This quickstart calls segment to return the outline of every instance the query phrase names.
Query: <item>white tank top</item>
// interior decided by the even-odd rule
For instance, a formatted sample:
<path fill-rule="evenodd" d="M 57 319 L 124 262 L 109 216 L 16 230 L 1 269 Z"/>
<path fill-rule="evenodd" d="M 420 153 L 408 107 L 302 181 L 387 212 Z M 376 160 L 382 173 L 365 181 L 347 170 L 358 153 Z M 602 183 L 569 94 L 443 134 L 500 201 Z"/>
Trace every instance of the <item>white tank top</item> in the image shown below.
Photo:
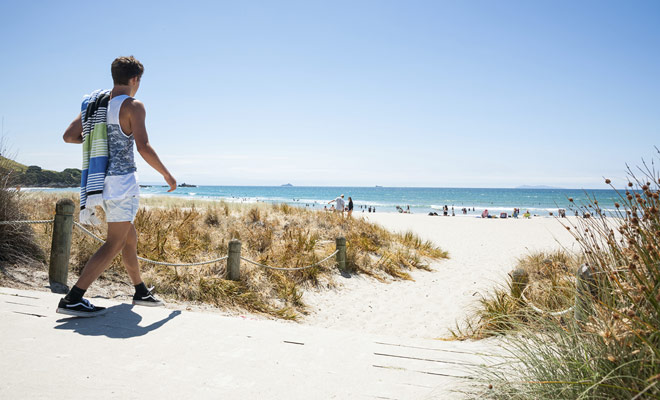
<path fill-rule="evenodd" d="M 136 168 L 134 160 L 134 152 L 133 148 L 134 140 L 133 135 L 126 135 L 121 128 L 119 117 L 120 110 L 123 102 L 130 97 L 126 95 L 121 95 L 111 99 L 108 105 L 107 114 L 108 156 L 108 166 L 104 183 L 103 198 L 107 200 L 114 199 L 120 199 L 129 196 L 135 196 L 139 195 L 139 187 L 137 183 Z"/>

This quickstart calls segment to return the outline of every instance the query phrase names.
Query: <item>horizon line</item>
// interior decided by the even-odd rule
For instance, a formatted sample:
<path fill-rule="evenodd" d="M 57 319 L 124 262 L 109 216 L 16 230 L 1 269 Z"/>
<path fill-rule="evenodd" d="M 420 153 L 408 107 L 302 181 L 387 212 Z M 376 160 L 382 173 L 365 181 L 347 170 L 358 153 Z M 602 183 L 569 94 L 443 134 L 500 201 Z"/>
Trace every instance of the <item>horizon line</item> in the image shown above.
<path fill-rule="evenodd" d="M 350 185 L 296 185 L 278 184 L 248 185 L 226 184 L 193 184 L 197 186 L 240 187 L 287 187 L 310 188 L 382 188 L 405 189 L 498 189 L 533 190 L 617 190 L 610 188 L 586 188 L 554 187 L 539 185 L 540 186 L 526 185 L 522 185 L 515 187 L 469 187 L 447 186 L 442 187 L 438 186 L 399 186 L 377 185 L 362 186 Z M 140 185 L 161 186 L 168 186 L 161 182 L 156 183 L 145 181 L 139 183 Z M 191 184 L 187 182 L 182 182 L 182 184 Z"/>

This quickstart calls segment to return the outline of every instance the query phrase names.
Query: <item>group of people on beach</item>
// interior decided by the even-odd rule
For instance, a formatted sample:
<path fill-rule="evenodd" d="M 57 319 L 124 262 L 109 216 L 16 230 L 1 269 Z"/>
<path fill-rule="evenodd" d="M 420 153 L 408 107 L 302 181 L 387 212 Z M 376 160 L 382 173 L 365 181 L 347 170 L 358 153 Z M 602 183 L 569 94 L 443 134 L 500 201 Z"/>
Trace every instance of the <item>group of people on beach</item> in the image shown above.
<path fill-rule="evenodd" d="M 399 213 L 405 213 L 410 214 L 411 212 L 410 207 L 411 206 L 407 205 L 405 210 L 403 207 L 397 205 L 396 208 Z"/>
<path fill-rule="evenodd" d="M 349 195 L 347 206 L 344 200 L 344 194 L 339 195 L 341 196 L 329 201 L 328 204 L 335 203 L 336 205 L 332 205 L 330 210 L 341 213 L 342 217 L 344 216 L 344 213 L 346 210 L 348 218 L 351 218 L 354 207 L 354 205 L 351 197 Z M 327 205 L 325 209 L 327 210 Z"/>
<path fill-rule="evenodd" d="M 326 211 L 339 212 L 343 215 L 344 212 L 347 212 L 347 217 L 351 218 L 354 208 L 354 204 L 351 196 L 348 197 L 348 203 L 347 205 L 344 199 L 344 194 L 339 195 L 341 196 L 329 201 L 328 204 L 336 203 L 329 208 L 325 205 L 324 210 Z M 360 205 L 360 208 L 364 214 L 365 210 L 370 213 L 376 213 L 376 207 L 374 206 Z M 410 212 L 409 205 L 408 207 L 408 213 Z"/>
<path fill-rule="evenodd" d="M 443 213 L 442 215 L 444 216 L 448 216 L 449 214 L 450 209 L 449 209 L 448 205 L 444 205 L 442 209 Z M 461 211 L 463 215 L 467 215 L 467 214 L 470 210 L 475 211 L 475 209 L 473 206 L 472 208 L 468 207 L 467 208 L 463 207 Z M 453 204 L 451 207 L 451 216 L 456 216 Z M 440 215 L 436 212 L 429 212 L 428 216 L 437 216 Z"/>
<path fill-rule="evenodd" d="M 505 212 L 501 212 L 499 216 L 495 215 L 491 215 L 487 209 L 484 210 L 481 215 L 481 218 L 513 218 L 517 219 L 520 214 L 520 209 L 518 208 L 514 208 L 512 213 L 513 214 L 509 215 Z M 522 217 L 528 219 L 532 217 L 529 211 L 530 210 L 526 210 Z"/>

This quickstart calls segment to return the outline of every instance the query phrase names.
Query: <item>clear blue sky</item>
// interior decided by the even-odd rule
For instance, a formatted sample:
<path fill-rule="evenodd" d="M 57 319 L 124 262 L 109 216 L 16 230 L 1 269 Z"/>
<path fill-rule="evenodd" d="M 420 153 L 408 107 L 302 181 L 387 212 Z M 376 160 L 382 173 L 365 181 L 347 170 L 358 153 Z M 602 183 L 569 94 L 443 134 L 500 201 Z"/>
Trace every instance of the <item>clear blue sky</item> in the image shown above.
<path fill-rule="evenodd" d="M 95 89 L 111 87 L 110 64 L 118 55 L 135 55 L 146 68 L 137 97 L 147 106 L 147 126 L 152 144 L 179 182 L 228 185 L 299 185 L 477 187 L 513 187 L 524 184 L 584 188 L 604 188 L 601 177 L 624 178 L 625 163 L 636 164 L 655 155 L 654 145 L 660 145 L 660 1 L 279 1 L 103 1 L 0 1 L 0 116 L 4 118 L 4 137 L 18 161 L 57 170 L 80 166 L 81 147 L 62 143 L 61 134 L 78 112 L 82 95 Z M 142 182 L 160 182 L 160 176 L 140 160 L 138 170 Z"/>

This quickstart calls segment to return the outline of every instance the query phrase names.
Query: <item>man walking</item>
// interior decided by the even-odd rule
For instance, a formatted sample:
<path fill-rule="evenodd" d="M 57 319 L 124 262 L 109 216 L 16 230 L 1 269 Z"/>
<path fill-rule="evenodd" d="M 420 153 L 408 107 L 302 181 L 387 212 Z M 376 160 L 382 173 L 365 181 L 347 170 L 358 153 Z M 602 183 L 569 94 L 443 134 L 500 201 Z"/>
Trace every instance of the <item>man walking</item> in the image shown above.
<path fill-rule="evenodd" d="M 338 197 L 335 199 L 328 202 L 328 204 L 335 202 L 336 204 L 336 210 L 337 212 L 341 212 L 342 218 L 343 216 L 345 205 L 344 198 L 344 194 L 341 194 L 340 197 Z"/>
<path fill-rule="evenodd" d="M 153 288 L 147 289 L 141 277 L 137 257 L 137 233 L 133 224 L 139 205 L 139 187 L 136 180 L 133 144 L 146 162 L 163 176 L 171 191 L 176 189 L 176 181 L 163 164 L 149 142 L 145 124 L 145 105 L 133 98 L 139 88 L 144 66 L 132 56 L 118 58 L 113 61 L 111 69 L 114 86 L 111 91 L 97 91 L 85 98 L 81 112 L 66 130 L 63 136 L 65 143 L 83 143 L 83 170 L 81 186 L 81 221 L 93 217 L 94 206 L 98 204 L 104 208 L 107 222 L 107 240 L 87 262 L 78 280 L 66 296 L 60 300 L 56 312 L 76 316 L 89 317 L 102 314 L 106 311 L 104 307 L 96 307 L 83 297 L 86 290 L 108 267 L 116 255 L 121 252 L 126 270 L 135 288 L 132 304 L 148 306 L 162 306 L 163 302 L 155 297 L 152 292 Z"/>

